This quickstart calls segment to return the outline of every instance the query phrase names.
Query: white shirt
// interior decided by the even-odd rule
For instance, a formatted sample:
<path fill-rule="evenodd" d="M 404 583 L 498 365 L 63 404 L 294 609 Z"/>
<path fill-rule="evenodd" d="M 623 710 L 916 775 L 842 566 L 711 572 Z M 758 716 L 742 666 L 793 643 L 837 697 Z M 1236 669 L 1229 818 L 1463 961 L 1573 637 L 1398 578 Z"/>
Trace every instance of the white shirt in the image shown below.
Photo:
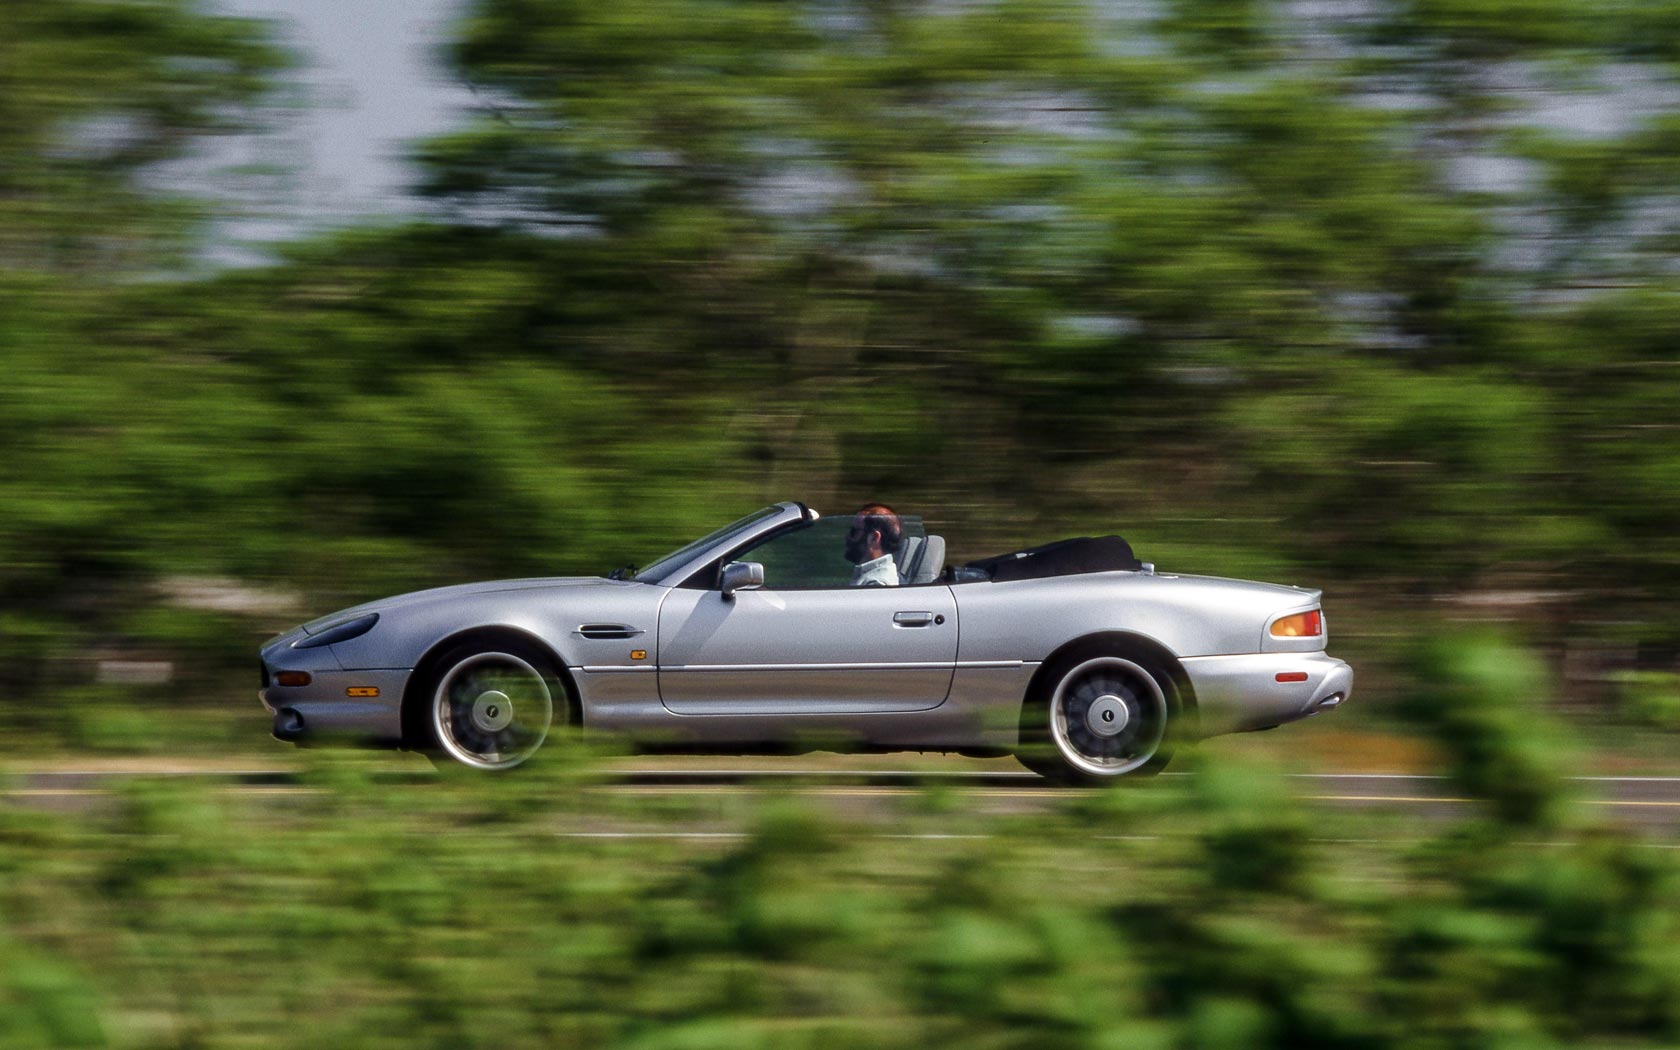
<path fill-rule="evenodd" d="M 896 586 L 900 583 L 897 568 L 891 555 L 884 555 L 880 557 L 857 565 L 854 569 L 851 586 Z"/>

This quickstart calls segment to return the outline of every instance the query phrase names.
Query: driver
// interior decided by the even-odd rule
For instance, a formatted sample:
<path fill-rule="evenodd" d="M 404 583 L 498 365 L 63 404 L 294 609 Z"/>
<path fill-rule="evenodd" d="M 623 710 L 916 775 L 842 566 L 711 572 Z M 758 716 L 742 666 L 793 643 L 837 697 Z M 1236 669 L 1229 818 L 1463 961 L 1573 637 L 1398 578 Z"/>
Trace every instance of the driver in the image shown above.
<path fill-rule="evenodd" d="M 846 538 L 845 557 L 855 565 L 850 586 L 898 586 L 900 581 L 893 555 L 902 546 L 902 529 L 897 513 L 885 504 L 871 502 L 858 510 Z"/>

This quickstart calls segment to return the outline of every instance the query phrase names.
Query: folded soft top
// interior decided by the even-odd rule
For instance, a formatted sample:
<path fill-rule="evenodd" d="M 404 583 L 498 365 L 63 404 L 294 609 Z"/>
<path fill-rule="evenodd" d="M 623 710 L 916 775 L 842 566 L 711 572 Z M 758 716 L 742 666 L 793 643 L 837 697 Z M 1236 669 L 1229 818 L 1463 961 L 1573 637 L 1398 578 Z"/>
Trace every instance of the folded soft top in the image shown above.
<path fill-rule="evenodd" d="M 969 562 L 962 568 L 983 572 L 994 582 L 1000 582 L 1109 571 L 1137 571 L 1143 568 L 1128 542 L 1118 535 L 1083 537 L 1066 539 L 1037 547 Z"/>

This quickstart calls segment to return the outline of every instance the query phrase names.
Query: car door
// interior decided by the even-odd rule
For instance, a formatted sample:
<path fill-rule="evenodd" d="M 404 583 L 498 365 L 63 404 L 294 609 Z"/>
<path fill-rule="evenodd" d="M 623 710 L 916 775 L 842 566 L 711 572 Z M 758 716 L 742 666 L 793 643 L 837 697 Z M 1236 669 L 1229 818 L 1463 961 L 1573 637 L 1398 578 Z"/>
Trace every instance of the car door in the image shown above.
<path fill-rule="evenodd" d="M 824 519 L 805 528 L 783 533 L 735 557 L 758 562 L 766 568 L 763 588 L 739 591 L 726 599 L 717 588 L 671 590 L 661 607 L 657 645 L 660 696 L 667 709 L 680 714 L 865 713 L 923 710 L 941 705 L 949 693 L 957 650 L 957 607 L 950 588 L 941 583 L 912 586 L 849 586 L 853 567 L 843 559 L 848 519 Z"/>
<path fill-rule="evenodd" d="M 957 647 L 957 611 L 950 588 L 941 584 L 899 588 L 865 587 L 824 590 L 775 590 L 767 582 L 765 589 L 740 591 L 727 601 L 718 590 L 673 590 L 660 609 L 658 643 L 660 696 L 667 709 L 679 714 L 861 713 L 923 710 L 941 705 L 949 693 Z"/>

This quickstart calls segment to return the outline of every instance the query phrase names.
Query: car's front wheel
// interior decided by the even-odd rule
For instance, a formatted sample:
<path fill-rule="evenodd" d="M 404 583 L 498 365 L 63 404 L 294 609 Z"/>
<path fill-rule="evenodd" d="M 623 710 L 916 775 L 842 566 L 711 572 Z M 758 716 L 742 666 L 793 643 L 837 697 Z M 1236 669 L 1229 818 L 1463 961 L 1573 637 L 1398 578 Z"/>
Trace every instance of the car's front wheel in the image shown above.
<path fill-rule="evenodd" d="M 436 750 L 456 761 L 475 768 L 494 770 L 512 768 L 528 760 L 542 745 L 554 723 L 557 709 L 564 713 L 566 691 L 544 657 L 521 646 L 503 644 L 491 647 L 469 646 L 450 651 L 440 662 L 429 696 L 429 727 Z"/>
<path fill-rule="evenodd" d="M 1162 770 L 1170 758 L 1171 731 L 1180 702 L 1170 673 L 1120 653 L 1086 651 L 1061 658 L 1051 669 L 1023 710 L 1021 746 L 1017 756 L 1030 768 L 1051 779 L 1083 783 L 1101 783 L 1124 777 L 1148 776 Z"/>

